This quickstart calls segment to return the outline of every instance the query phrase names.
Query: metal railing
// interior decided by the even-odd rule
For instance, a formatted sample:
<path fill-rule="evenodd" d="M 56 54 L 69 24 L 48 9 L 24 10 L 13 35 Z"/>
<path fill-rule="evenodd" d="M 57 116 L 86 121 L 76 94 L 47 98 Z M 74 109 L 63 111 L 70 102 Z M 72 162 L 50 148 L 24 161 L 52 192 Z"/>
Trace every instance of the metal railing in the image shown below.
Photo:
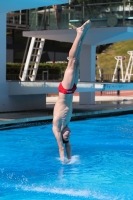
<path fill-rule="evenodd" d="M 96 80 L 99 82 L 112 82 L 112 79 L 114 74 L 104 74 L 104 73 L 103 69 L 100 77 L 99 74 L 96 74 Z M 118 95 L 119 97 L 120 93 L 120 90 L 116 90 L 118 91 L 102 91 L 101 90 L 100 95 Z M 121 73 L 120 68 L 118 68 L 117 73 L 117 77 L 115 81 L 118 83 L 121 82 L 120 75 Z"/>
<path fill-rule="evenodd" d="M 99 1 L 95 1 L 95 3 L 87 3 L 91 1 L 86 0 L 82 0 L 80 4 L 72 5 L 74 4 L 68 4 L 62 5 L 60 28 L 61 29 L 73 29 L 79 26 L 85 21 L 88 19 L 92 20 L 91 21 L 91 27 L 98 27 L 129 26 L 133 26 L 133 1 L 127 0 L 120 1 L 118 0 L 114 2 L 109 2 L 106 0 Z M 7 13 L 7 21 L 8 25 L 11 24 L 22 25 L 28 28 L 28 26 L 30 30 L 39 30 L 43 25 L 44 29 L 47 29 L 51 30 L 53 29 L 57 29 L 57 19 L 55 16 L 55 12 L 54 7 L 51 6 L 47 7 L 42 8 L 44 9 L 38 8 L 25 11 L 18 11 L 10 13 Z"/>
<path fill-rule="evenodd" d="M 21 10 L 17 11 L 7 13 L 7 28 L 18 29 L 26 30 L 29 29 L 28 16 L 28 10 L 24 11 Z"/>

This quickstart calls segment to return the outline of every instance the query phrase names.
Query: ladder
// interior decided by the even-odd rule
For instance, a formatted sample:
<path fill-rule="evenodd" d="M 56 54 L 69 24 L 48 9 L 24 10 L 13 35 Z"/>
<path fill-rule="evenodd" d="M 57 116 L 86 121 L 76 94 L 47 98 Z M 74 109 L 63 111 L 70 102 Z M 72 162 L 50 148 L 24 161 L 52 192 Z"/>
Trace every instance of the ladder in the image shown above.
<path fill-rule="evenodd" d="M 19 77 L 21 81 L 25 81 L 29 79 L 31 81 L 35 81 L 36 79 L 37 72 L 41 57 L 45 41 L 45 39 L 43 38 L 38 38 L 32 37 L 31 39 L 31 43 L 30 40 L 30 38 L 28 38 L 28 40 L 26 48 L 25 53 L 22 64 L 20 71 Z M 27 53 L 28 45 L 29 47 L 29 49 L 28 54 L 26 60 L 26 62 L 24 62 L 26 55 L 26 51 Z M 29 46 L 29 41 L 30 43 L 30 45 L 31 46 Z"/>
<path fill-rule="evenodd" d="M 126 79 L 129 83 L 131 79 L 131 76 L 133 76 L 132 72 L 133 68 L 133 51 L 129 51 L 127 52 L 130 56 L 129 61 L 126 69 L 125 80 L 126 82 Z"/>
<path fill-rule="evenodd" d="M 114 57 L 116 60 L 116 64 L 114 72 L 112 79 L 112 82 L 117 81 L 116 74 L 117 76 L 117 69 L 120 68 L 121 72 L 121 79 L 119 79 L 123 82 L 125 82 L 124 78 L 123 69 L 123 61 L 127 60 L 126 59 L 126 57 L 124 56 L 116 56 Z"/>
<path fill-rule="evenodd" d="M 34 81 L 36 80 L 37 72 L 39 65 L 44 46 L 45 40 L 44 38 L 39 38 L 31 37 L 33 38 L 28 38 L 27 41 L 26 47 L 23 58 L 19 75 L 19 79 L 22 81 L 31 80 L 29 81 Z M 35 28 L 38 30 L 47 29 L 47 11 L 46 13 L 47 7 L 44 7 L 44 9 L 42 17 L 40 26 L 35 26 Z M 37 21 L 37 14 L 38 9 L 36 9 L 32 11 L 33 15 L 32 16 L 31 23 L 30 22 L 31 26 L 30 29 L 34 28 L 34 26 L 32 23 L 33 22 L 34 22 L 36 18 Z"/>

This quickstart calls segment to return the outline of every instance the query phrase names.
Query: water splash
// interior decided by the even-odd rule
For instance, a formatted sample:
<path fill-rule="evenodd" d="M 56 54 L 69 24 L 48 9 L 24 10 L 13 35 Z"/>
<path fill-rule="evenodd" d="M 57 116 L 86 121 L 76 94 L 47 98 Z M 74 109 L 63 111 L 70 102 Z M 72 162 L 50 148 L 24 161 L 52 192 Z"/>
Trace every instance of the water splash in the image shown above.
<path fill-rule="evenodd" d="M 86 190 L 82 190 L 66 189 L 59 188 L 53 187 L 55 188 L 50 188 L 42 186 L 40 187 L 38 186 L 34 187 L 36 186 L 29 187 L 31 186 L 26 186 L 21 188 L 25 191 L 26 191 L 42 192 L 43 193 L 51 193 L 64 195 L 81 197 L 86 197 L 86 198 L 90 196 L 90 192 Z"/>
<path fill-rule="evenodd" d="M 65 156 L 65 163 L 67 163 L 67 161 L 69 165 L 70 164 L 80 164 L 80 159 L 79 155 L 75 155 L 71 157 L 71 161 L 69 162 L 68 162 L 68 160 Z M 60 161 L 61 161 L 60 158 L 55 158 Z"/>
<path fill-rule="evenodd" d="M 21 189 L 25 191 L 32 192 L 50 193 L 52 194 L 65 195 L 73 197 L 77 197 L 88 198 L 100 200 L 115 200 L 119 198 L 113 198 L 105 194 L 104 196 L 104 194 L 100 194 L 99 192 L 87 190 L 83 189 L 85 190 L 68 189 L 60 188 L 55 187 L 49 188 L 45 186 L 23 186 Z"/>
<path fill-rule="evenodd" d="M 80 164 L 80 159 L 79 155 L 74 155 L 74 157 L 73 155 L 69 164 Z"/>

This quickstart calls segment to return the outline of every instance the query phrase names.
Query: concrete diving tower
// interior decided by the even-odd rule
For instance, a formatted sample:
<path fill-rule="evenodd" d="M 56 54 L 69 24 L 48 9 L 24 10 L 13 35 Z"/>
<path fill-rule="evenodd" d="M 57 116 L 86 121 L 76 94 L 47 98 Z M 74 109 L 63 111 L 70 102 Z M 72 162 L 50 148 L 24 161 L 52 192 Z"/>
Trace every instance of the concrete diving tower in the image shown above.
<path fill-rule="evenodd" d="M 20 95 L 38 95 L 52 93 L 58 93 L 58 88 L 59 82 L 9 82 L 8 85 L 9 96 Z M 91 92 L 102 91 L 119 90 L 133 90 L 133 83 L 99 83 L 93 82 L 95 83 L 89 82 L 79 82 L 77 86 L 77 88 L 76 92 L 84 93 L 85 92 Z"/>
<path fill-rule="evenodd" d="M 113 43 L 121 41 L 129 40 L 133 39 L 133 28 L 131 27 L 108 27 L 104 28 L 90 28 L 89 32 L 87 34 L 83 44 L 80 61 L 80 81 L 83 82 L 95 82 L 95 72 L 96 58 L 96 46 L 102 45 L 105 44 Z M 68 30 L 53 30 L 33 31 L 25 31 L 23 32 L 23 36 L 28 37 L 33 37 L 42 38 L 50 40 L 54 40 L 62 42 L 73 42 L 75 38 L 76 34 L 76 30 L 74 29 L 70 29 Z M 94 104 L 95 100 L 95 97 L 94 92 L 84 92 L 80 93 L 80 103 L 83 104 Z"/>
<path fill-rule="evenodd" d="M 86 36 L 86 37 L 83 44 L 88 45 L 98 46 L 99 45 L 113 43 L 121 41 L 129 40 L 133 39 L 133 28 L 131 27 L 108 27 L 106 28 L 90 28 L 90 30 Z M 50 40 L 54 40 L 62 42 L 69 42 L 73 43 L 74 39 L 75 39 L 76 31 L 75 29 L 69 29 L 67 30 L 51 30 L 33 31 L 24 31 L 23 34 L 24 37 L 29 37 L 44 38 Z"/>

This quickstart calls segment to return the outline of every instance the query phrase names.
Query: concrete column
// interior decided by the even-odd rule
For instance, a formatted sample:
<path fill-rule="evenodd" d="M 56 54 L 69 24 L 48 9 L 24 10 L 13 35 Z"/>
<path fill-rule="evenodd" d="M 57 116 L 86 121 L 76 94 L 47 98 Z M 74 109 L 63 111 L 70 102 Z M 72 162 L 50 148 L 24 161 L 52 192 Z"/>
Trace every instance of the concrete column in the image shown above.
<path fill-rule="evenodd" d="M 96 48 L 95 46 L 87 45 L 83 45 L 82 52 L 81 51 L 80 66 L 80 81 L 93 82 L 95 82 L 95 72 L 96 56 Z M 83 92 L 85 93 L 80 93 L 80 104 L 95 104 L 95 93 L 93 92 Z"/>
<path fill-rule="evenodd" d="M 9 91 L 8 84 L 6 81 L 6 13 L 0 13 L 0 112 L 19 111 L 31 110 L 40 109 L 45 109 L 46 107 L 46 96 L 45 94 L 39 95 L 25 95 L 13 96 L 9 96 Z"/>
<path fill-rule="evenodd" d="M 5 109 L 5 102 L 7 99 L 8 89 L 6 81 L 6 13 L 0 13 L 0 112 L 3 112 Z"/>
<path fill-rule="evenodd" d="M 6 13 L 0 13 L 0 83 L 2 82 L 6 82 Z"/>

